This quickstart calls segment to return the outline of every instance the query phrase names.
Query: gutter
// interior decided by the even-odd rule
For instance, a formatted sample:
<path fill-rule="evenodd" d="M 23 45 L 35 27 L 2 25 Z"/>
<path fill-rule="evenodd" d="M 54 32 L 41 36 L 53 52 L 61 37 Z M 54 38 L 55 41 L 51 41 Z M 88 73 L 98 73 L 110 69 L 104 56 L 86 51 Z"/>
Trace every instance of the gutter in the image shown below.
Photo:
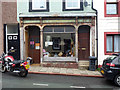
<path fill-rule="evenodd" d="M 93 6 L 93 0 L 92 1 L 92 8 L 96 13 L 96 42 L 97 50 L 96 48 L 97 54 L 97 68 L 98 66 L 98 12 Z"/>

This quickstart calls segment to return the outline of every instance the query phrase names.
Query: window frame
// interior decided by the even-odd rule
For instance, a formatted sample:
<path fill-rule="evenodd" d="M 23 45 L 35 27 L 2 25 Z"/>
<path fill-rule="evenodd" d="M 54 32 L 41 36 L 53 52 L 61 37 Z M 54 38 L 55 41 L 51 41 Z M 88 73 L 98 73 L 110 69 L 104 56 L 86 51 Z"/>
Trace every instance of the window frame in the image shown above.
<path fill-rule="evenodd" d="M 116 53 L 120 53 L 120 52 L 114 52 L 114 35 L 120 35 L 120 32 L 104 32 L 104 54 L 107 55 L 111 55 Z M 109 35 L 113 36 L 113 48 L 112 52 L 107 52 L 107 36 Z"/>
<path fill-rule="evenodd" d="M 120 0 L 117 0 L 117 2 L 107 2 L 107 0 L 104 0 L 104 16 L 107 17 L 120 17 Z M 107 4 L 117 4 L 117 14 L 107 14 Z"/>
<path fill-rule="evenodd" d="M 44 9 L 37 9 L 39 8 L 33 9 L 32 5 L 33 7 L 32 1 L 33 3 L 33 0 L 29 0 L 29 12 L 48 12 L 49 10 L 49 0 L 46 0 L 46 8 Z"/>
<path fill-rule="evenodd" d="M 78 0 L 80 1 L 79 6 L 79 8 L 73 8 L 75 7 L 71 8 L 73 7 L 67 8 L 66 7 L 67 5 L 66 0 L 63 0 L 63 11 L 82 11 L 83 9 L 83 0 Z"/>

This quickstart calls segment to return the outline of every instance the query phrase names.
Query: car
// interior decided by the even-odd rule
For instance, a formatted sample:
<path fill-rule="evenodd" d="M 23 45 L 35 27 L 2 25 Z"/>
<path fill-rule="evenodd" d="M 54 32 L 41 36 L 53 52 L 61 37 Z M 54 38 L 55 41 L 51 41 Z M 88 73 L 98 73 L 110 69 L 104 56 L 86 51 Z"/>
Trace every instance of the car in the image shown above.
<path fill-rule="evenodd" d="M 100 70 L 100 72 L 103 76 L 104 77 L 108 80 L 114 81 L 114 83 L 120 87 L 120 54 L 114 54 L 110 56 L 105 59 L 104 60 L 102 66 Z"/>

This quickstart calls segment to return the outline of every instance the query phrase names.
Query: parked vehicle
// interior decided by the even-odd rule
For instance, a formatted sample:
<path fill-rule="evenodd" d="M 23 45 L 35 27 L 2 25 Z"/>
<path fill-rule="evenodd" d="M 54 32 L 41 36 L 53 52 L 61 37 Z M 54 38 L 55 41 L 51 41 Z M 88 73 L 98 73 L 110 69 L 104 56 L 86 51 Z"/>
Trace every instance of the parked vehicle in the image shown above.
<path fill-rule="evenodd" d="M 103 63 L 102 67 L 100 71 L 103 76 L 108 80 L 110 80 L 114 81 L 116 85 L 120 86 L 120 54 L 113 54 L 113 55 L 107 58 L 103 61 Z"/>
<path fill-rule="evenodd" d="M 12 48 L 5 54 L 4 52 L 0 58 L 1 68 L 1 72 L 4 73 L 7 71 L 10 72 L 18 73 L 20 75 L 18 76 L 25 77 L 26 77 L 28 73 L 29 68 L 30 66 L 28 60 L 31 60 L 31 58 L 27 58 L 27 60 L 14 60 L 14 58 L 13 57 L 8 55 L 10 53 L 12 53 L 16 51 L 14 50 L 16 49 Z"/>

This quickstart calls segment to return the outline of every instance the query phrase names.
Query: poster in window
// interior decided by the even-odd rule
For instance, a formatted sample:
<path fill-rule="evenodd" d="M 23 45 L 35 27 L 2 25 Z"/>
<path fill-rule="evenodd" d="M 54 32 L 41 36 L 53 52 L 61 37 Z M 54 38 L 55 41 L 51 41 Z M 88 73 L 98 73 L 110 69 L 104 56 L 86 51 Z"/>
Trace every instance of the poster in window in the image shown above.
<path fill-rule="evenodd" d="M 35 49 L 40 49 L 40 43 L 35 43 Z"/>
<path fill-rule="evenodd" d="M 34 49 L 34 41 L 30 41 L 30 48 L 33 49 Z"/>

